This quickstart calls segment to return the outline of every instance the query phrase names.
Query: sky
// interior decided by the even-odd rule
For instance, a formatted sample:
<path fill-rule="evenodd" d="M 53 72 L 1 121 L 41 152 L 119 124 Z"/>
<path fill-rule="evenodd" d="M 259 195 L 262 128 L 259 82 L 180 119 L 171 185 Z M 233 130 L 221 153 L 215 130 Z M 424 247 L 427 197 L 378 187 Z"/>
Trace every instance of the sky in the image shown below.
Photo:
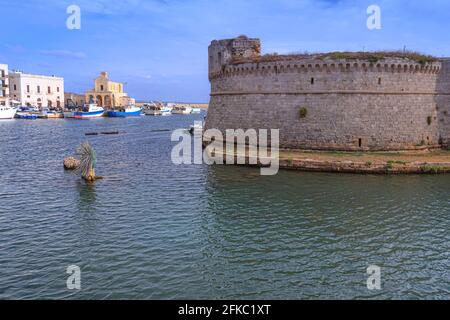
<path fill-rule="evenodd" d="M 8 64 L 9 68 L 31 73 L 61 76 L 65 78 L 65 91 L 82 93 L 93 87 L 93 81 L 101 71 L 108 71 L 111 79 L 125 83 L 125 91 L 138 100 L 155 100 L 189 102 L 208 102 L 210 88 L 208 80 L 208 46 L 212 40 L 233 38 L 242 34 L 261 39 L 263 53 L 287 53 L 302 52 L 400 50 L 404 48 L 438 56 L 450 56 L 450 1 L 446 0 L 359 0 L 107 0 L 0 0 L 0 63 Z M 367 27 L 367 9 L 372 4 L 381 8 L 381 29 L 371 31 Z M 70 15 L 66 12 L 69 5 L 79 5 L 81 12 L 81 29 L 69 30 L 65 24 Z"/>

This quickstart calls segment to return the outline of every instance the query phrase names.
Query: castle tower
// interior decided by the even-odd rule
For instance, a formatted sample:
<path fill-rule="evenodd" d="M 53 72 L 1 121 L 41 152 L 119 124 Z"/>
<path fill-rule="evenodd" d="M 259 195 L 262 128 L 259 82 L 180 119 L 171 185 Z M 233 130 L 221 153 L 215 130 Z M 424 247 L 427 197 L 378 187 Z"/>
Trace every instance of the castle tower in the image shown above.
<path fill-rule="evenodd" d="M 258 57 L 261 55 L 261 44 L 259 39 L 251 39 L 245 36 L 240 36 L 234 39 L 220 40 L 221 41 L 214 40 L 209 47 L 209 77 L 221 71 L 223 66 L 234 60 L 245 58 Z"/>

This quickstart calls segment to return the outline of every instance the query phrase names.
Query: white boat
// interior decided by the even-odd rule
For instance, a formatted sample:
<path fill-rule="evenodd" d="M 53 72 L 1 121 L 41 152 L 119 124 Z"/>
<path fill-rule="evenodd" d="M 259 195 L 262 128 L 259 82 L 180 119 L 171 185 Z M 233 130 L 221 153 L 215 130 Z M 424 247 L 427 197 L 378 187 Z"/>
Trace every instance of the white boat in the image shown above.
<path fill-rule="evenodd" d="M 0 106 L 0 119 L 13 119 L 17 111 L 18 110 L 9 106 Z"/>
<path fill-rule="evenodd" d="M 163 116 L 167 116 L 172 114 L 172 111 L 173 109 L 169 107 L 162 107 L 161 110 L 161 115 Z"/>
<path fill-rule="evenodd" d="M 201 113 L 201 109 L 199 108 L 192 108 L 192 109 L 191 113 L 194 114 L 200 114 Z"/>
<path fill-rule="evenodd" d="M 163 104 L 150 104 L 144 106 L 144 113 L 149 116 L 167 116 L 172 114 L 172 108 L 164 106 Z"/>
<path fill-rule="evenodd" d="M 90 104 L 83 105 L 85 106 L 79 110 L 72 112 L 66 112 L 65 111 L 64 116 L 68 118 L 82 119 L 93 118 L 98 118 L 103 116 L 104 112 L 105 111 L 103 107 L 101 107 L 94 103 L 90 103 Z"/>
<path fill-rule="evenodd" d="M 190 114 L 192 113 L 192 109 L 191 107 L 181 106 L 175 106 L 172 110 L 172 114 Z"/>
<path fill-rule="evenodd" d="M 161 112 L 162 107 L 157 105 L 145 105 L 144 107 L 144 111 L 145 115 L 155 116 L 160 115 L 162 115 L 162 110 Z"/>

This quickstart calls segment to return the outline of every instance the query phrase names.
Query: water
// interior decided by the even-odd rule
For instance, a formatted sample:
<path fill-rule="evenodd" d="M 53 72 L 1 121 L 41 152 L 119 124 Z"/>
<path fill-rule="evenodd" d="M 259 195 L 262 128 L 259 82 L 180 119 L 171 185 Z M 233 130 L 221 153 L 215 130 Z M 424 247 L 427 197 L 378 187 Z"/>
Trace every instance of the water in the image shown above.
<path fill-rule="evenodd" d="M 341 299 L 352 298 L 375 299 L 450 299 L 450 175 L 434 176 L 382 176 L 311 173 L 284 171 L 273 177 L 259 176 L 259 169 L 228 166 L 175 166 L 170 162 L 171 143 L 169 130 L 187 127 L 202 116 L 155 117 L 129 119 L 0 121 L 0 298 L 35 299 L 129 299 L 231 298 L 236 299 Z M 65 156 L 72 155 L 76 146 L 88 139 L 98 152 L 97 174 L 106 178 L 89 186 L 72 173 L 63 171 L 62 161 Z M 382 291 L 369 291 L 366 287 L 368 265 L 379 265 L 382 269 Z M 66 289 L 66 267 L 74 264 L 80 266 L 82 271 L 80 292 Z M 86 132 L 123 131 L 118 136 L 83 136 Z"/>

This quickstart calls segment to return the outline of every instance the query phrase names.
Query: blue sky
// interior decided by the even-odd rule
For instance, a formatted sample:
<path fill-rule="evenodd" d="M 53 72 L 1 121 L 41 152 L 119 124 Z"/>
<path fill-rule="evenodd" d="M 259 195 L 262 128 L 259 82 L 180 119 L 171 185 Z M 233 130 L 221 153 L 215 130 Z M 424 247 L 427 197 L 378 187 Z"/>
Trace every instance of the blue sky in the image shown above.
<path fill-rule="evenodd" d="M 321 51 L 402 49 L 405 45 L 408 49 L 441 56 L 450 56 L 450 1 L 444 0 L 427 1 L 385 0 L 358 1 L 354 0 L 120 0 L 24 0 L 20 1 L 0 0 L 0 63 L 8 63 L 11 69 L 19 69 L 27 72 L 43 74 L 54 74 L 65 78 L 66 91 L 83 92 L 93 86 L 93 80 L 101 70 L 108 71 L 113 80 L 126 82 L 126 92 L 140 100 L 148 99 L 199 102 L 207 102 L 209 98 L 209 85 L 207 75 L 207 48 L 211 40 L 234 37 L 243 34 L 261 39 L 263 53 L 317 52 Z M 382 29 L 369 31 L 366 26 L 366 8 L 372 4 L 380 5 L 382 16 Z M 71 3 L 81 7 L 81 30 L 70 30 L 66 28 L 67 13 L 66 9 Z"/>

